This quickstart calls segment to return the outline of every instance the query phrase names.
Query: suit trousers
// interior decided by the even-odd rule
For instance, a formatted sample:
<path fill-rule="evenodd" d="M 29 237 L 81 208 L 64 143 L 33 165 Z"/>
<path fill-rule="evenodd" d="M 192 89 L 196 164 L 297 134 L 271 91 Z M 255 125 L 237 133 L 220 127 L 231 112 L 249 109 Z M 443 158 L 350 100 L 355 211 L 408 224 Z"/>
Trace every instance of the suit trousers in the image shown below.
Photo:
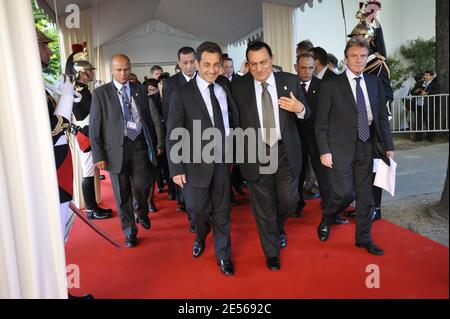
<path fill-rule="evenodd" d="M 196 187 L 189 184 L 189 178 L 196 178 L 188 176 L 186 185 L 188 192 L 183 189 L 186 193 L 190 193 L 186 199 L 186 205 L 192 207 L 194 222 L 197 228 L 197 240 L 204 242 L 212 226 L 215 249 L 215 254 L 218 260 L 227 260 L 231 259 L 231 238 L 230 233 L 231 229 L 230 210 L 230 164 L 214 164 L 214 171 L 212 179 L 209 186 L 204 188 Z"/>
<path fill-rule="evenodd" d="M 147 146 L 144 135 L 141 134 L 133 141 L 124 136 L 123 155 L 123 162 L 121 172 L 117 174 L 110 173 L 111 180 L 121 225 L 125 236 L 136 235 L 138 231 L 135 221 L 134 212 L 139 216 L 148 214 L 149 208 L 147 200 L 150 192 L 150 187 L 155 183 L 155 169 L 153 169 L 147 154 Z"/>
<path fill-rule="evenodd" d="M 311 165 L 313 169 L 318 182 L 318 186 L 322 203 L 322 207 L 326 207 L 330 196 L 330 183 L 327 169 L 322 164 L 320 160 L 320 155 L 316 145 L 315 138 L 312 136 L 307 137 L 301 134 L 302 140 L 302 154 L 305 154 L 302 159 L 304 164 L 308 159 L 308 154 L 311 160 Z M 304 206 L 304 202 L 302 193 L 303 185 L 306 175 L 304 170 L 306 167 L 303 163 L 302 170 L 300 175 L 299 188 L 300 202 L 302 206 Z"/>
<path fill-rule="evenodd" d="M 371 217 L 374 207 L 374 203 L 372 186 L 373 176 L 373 148 L 371 138 L 367 142 L 363 142 L 358 139 L 356 143 L 356 148 L 352 160 L 345 164 L 336 159 L 337 155 L 333 152 L 333 161 L 335 165 L 330 169 L 328 169 L 330 178 L 331 190 L 331 195 L 328 204 L 323 213 L 323 217 L 331 224 L 343 207 L 347 205 L 354 199 L 354 190 L 356 194 L 356 242 L 363 243 L 370 241 Z M 339 166 L 335 164 L 339 162 Z"/>
<path fill-rule="evenodd" d="M 273 174 L 260 174 L 256 181 L 248 181 L 248 187 L 250 191 L 250 195 L 252 211 L 256 221 L 260 242 L 266 258 L 279 257 L 280 251 L 280 234 L 284 232 L 284 228 L 287 218 L 295 212 L 299 198 L 298 189 L 298 178 L 294 177 L 287 158 L 283 144 L 278 144 L 278 170 Z"/>

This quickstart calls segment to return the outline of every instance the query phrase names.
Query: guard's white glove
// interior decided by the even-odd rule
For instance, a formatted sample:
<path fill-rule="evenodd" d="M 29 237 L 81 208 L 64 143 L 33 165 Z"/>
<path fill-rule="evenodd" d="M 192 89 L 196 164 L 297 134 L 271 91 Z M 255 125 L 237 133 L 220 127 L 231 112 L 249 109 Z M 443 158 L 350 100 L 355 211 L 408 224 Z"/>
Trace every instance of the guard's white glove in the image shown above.
<path fill-rule="evenodd" d="M 71 117 L 74 99 L 74 83 L 71 82 L 69 77 L 65 75 L 61 75 L 60 79 L 57 86 L 57 89 L 60 96 L 57 106 L 54 112 L 55 115 L 59 115 L 65 118 L 70 122 L 71 121 Z"/>

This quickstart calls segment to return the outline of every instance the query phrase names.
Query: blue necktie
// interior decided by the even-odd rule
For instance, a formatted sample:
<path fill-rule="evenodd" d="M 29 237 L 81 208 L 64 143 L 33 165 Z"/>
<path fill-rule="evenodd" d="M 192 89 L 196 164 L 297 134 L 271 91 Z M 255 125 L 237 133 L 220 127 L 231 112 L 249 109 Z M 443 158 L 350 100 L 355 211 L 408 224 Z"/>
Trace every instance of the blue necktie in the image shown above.
<path fill-rule="evenodd" d="M 123 105 L 123 109 L 124 117 L 126 124 L 126 130 L 127 136 L 130 140 L 134 141 L 137 137 L 138 133 L 136 129 L 129 128 L 127 124 L 129 122 L 134 122 L 134 121 L 132 113 L 132 106 L 130 101 L 126 92 L 126 87 L 122 86 L 121 90 L 121 94 Z"/>
<path fill-rule="evenodd" d="M 367 110 L 365 100 L 364 94 L 360 85 L 361 77 L 355 78 L 356 82 L 356 101 L 358 113 L 358 136 L 361 141 L 366 142 L 370 137 L 370 130 L 368 120 Z"/>

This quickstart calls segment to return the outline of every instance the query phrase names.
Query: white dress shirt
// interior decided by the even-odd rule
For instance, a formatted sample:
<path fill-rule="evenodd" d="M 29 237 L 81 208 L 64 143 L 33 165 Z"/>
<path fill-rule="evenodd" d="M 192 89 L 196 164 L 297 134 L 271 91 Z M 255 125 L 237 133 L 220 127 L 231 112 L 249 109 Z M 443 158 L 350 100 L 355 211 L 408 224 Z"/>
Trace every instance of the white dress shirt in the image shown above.
<path fill-rule="evenodd" d="M 274 73 L 272 72 L 269 77 L 265 82 L 268 84 L 267 89 L 271 96 L 273 108 L 276 127 L 277 136 L 278 140 L 281 140 L 281 133 L 279 117 L 279 110 L 280 110 L 278 102 L 278 96 L 276 83 Z M 260 81 L 254 80 L 255 92 L 257 105 L 258 115 L 261 127 L 261 136 L 264 136 L 262 131 L 263 127 L 262 101 L 262 95 L 263 89 Z M 306 113 L 305 109 L 301 112 L 296 114 L 298 118 L 303 119 Z"/>
<path fill-rule="evenodd" d="M 373 120 L 373 116 L 367 88 L 365 82 L 363 73 L 359 76 L 356 75 L 347 68 L 346 73 L 348 80 L 350 84 L 355 101 L 356 103 L 356 82 L 355 78 L 360 77 L 361 77 L 360 84 L 361 87 L 364 95 L 367 113 L 368 117 L 368 121 L 369 125 L 371 125 Z"/>
<path fill-rule="evenodd" d="M 194 73 L 192 77 L 190 77 L 185 74 L 181 71 L 182 74 L 186 80 L 186 82 L 188 82 L 195 77 L 196 73 L 196 72 Z"/>
<path fill-rule="evenodd" d="M 300 84 L 304 84 L 303 83 L 305 84 L 305 89 L 307 93 L 309 91 L 309 87 L 311 83 L 312 79 L 312 78 L 308 81 L 304 81 L 300 80 Z"/>
<path fill-rule="evenodd" d="M 214 92 L 217 99 L 219 103 L 221 110 L 225 132 L 226 136 L 228 136 L 230 132 L 229 119 L 227 98 L 226 94 L 222 87 L 218 84 L 214 82 Z M 206 81 L 199 76 L 196 77 L 196 82 L 205 103 L 211 120 L 211 124 L 215 125 L 214 123 L 213 108 L 211 100 L 209 87 L 210 83 Z"/>

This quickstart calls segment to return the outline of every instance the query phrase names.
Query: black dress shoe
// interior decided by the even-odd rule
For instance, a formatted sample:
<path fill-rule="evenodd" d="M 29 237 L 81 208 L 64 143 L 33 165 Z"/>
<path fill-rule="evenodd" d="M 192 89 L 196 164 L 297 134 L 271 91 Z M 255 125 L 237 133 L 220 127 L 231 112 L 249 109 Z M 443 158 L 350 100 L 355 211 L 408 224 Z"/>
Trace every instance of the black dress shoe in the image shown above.
<path fill-rule="evenodd" d="M 200 257 L 203 252 L 205 248 L 205 244 L 204 240 L 203 242 L 199 240 L 196 239 L 194 242 L 192 255 L 195 257 Z"/>
<path fill-rule="evenodd" d="M 320 193 L 306 192 L 308 193 L 303 193 L 303 197 L 305 200 L 309 200 L 318 198 L 320 197 Z"/>
<path fill-rule="evenodd" d="M 68 299 L 94 299 L 94 297 L 90 294 L 86 294 L 81 296 L 77 296 L 71 295 L 69 292 L 68 297 Z"/>
<path fill-rule="evenodd" d="M 338 217 L 333 221 L 333 225 L 334 224 L 338 225 L 349 224 L 349 220 L 345 218 L 343 218 Z"/>
<path fill-rule="evenodd" d="M 268 258 L 266 263 L 269 270 L 275 271 L 280 270 L 280 262 L 278 257 L 270 257 Z"/>
<path fill-rule="evenodd" d="M 381 219 L 381 210 L 382 209 L 378 208 L 377 209 L 376 208 L 372 214 L 372 222 L 377 220 Z"/>
<path fill-rule="evenodd" d="M 151 223 L 149 217 L 146 215 L 142 215 L 138 217 L 138 221 L 141 226 L 145 229 L 149 230 L 151 227 Z"/>
<path fill-rule="evenodd" d="M 150 201 L 149 206 L 149 211 L 153 213 L 157 212 L 158 210 L 153 201 Z"/>
<path fill-rule="evenodd" d="M 318 236 L 321 241 L 325 241 L 328 239 L 331 227 L 331 226 L 323 217 L 317 231 L 318 232 Z"/>
<path fill-rule="evenodd" d="M 361 248 L 365 248 L 370 254 L 379 255 L 383 255 L 384 253 L 385 252 L 371 241 L 368 242 L 362 243 L 356 243 L 355 246 Z"/>
<path fill-rule="evenodd" d="M 113 210 L 109 209 L 95 208 L 97 209 L 86 210 L 87 216 L 89 220 L 98 219 L 107 219 L 112 217 L 112 211 Z"/>
<path fill-rule="evenodd" d="M 344 212 L 344 216 L 351 218 L 355 218 L 356 216 L 356 210 L 349 210 Z"/>
<path fill-rule="evenodd" d="M 292 216 L 297 218 L 301 217 L 305 203 L 303 202 L 299 202 L 297 205 L 297 207 L 295 211 Z"/>
<path fill-rule="evenodd" d="M 232 263 L 231 260 L 220 260 L 219 265 L 220 263 L 221 271 L 221 272 L 228 276 L 230 276 L 234 274 L 234 268 Z"/>
<path fill-rule="evenodd" d="M 280 237 L 280 246 L 281 248 L 285 248 L 287 245 L 287 238 L 286 234 L 281 234 Z"/>
<path fill-rule="evenodd" d="M 125 240 L 124 246 L 128 248 L 131 248 L 136 246 L 137 244 L 137 237 L 134 235 L 129 235 L 131 236 L 127 236 Z"/>

